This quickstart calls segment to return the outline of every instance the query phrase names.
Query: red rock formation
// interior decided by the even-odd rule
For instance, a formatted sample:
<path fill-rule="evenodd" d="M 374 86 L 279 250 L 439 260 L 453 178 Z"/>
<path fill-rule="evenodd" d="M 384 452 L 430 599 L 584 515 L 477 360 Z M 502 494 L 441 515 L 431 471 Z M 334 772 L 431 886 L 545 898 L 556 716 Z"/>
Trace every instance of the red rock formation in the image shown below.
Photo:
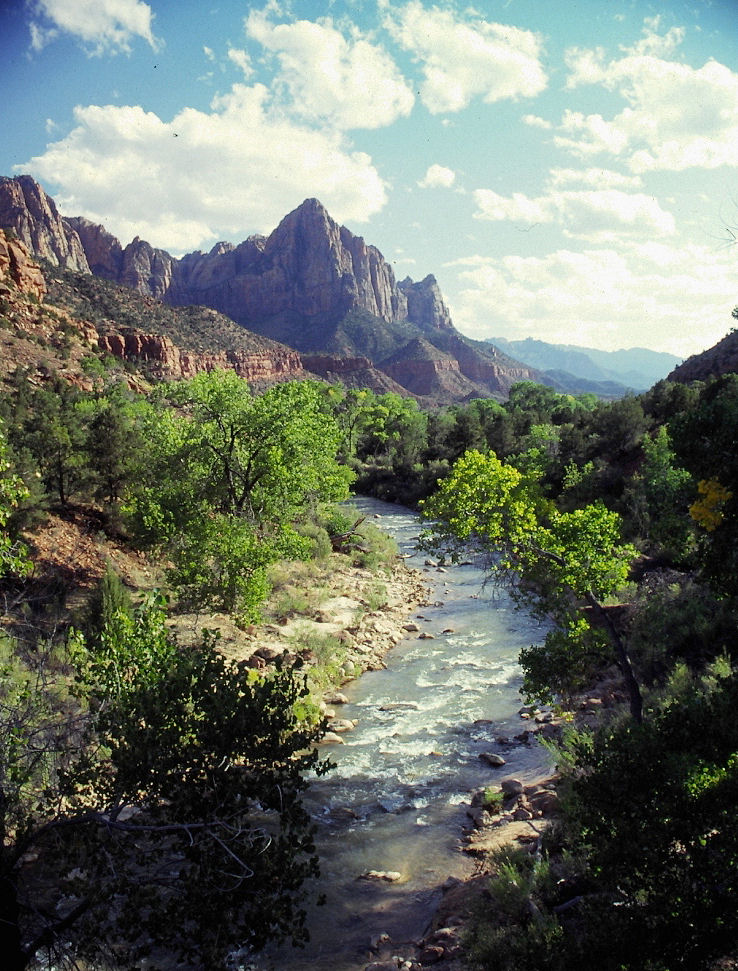
<path fill-rule="evenodd" d="M 251 383 L 260 385 L 308 377 L 298 353 L 290 350 L 252 353 L 241 351 L 229 351 L 202 353 L 181 349 L 166 336 L 145 334 L 137 331 L 100 335 L 98 341 L 100 349 L 119 359 L 148 363 L 153 377 L 164 379 L 176 379 L 189 378 L 202 371 L 231 369 Z"/>
<path fill-rule="evenodd" d="M 46 294 L 46 284 L 42 273 L 37 263 L 32 260 L 26 246 L 19 240 L 0 230 L 0 280 L 7 279 L 5 285 L 7 291 L 11 286 L 16 288 L 23 293 L 42 302 Z M 4 285 L 0 281 L 0 288 Z"/>
<path fill-rule="evenodd" d="M 59 265 L 82 272 L 89 272 L 89 266 L 79 237 L 60 215 L 53 199 L 29 176 L 21 176 L 14 179 L 0 178 L 0 227 L 13 230 L 19 239 L 37 256 L 46 259 L 54 265 Z"/>
<path fill-rule="evenodd" d="M 84 249 L 91 272 L 106 279 L 117 281 L 121 274 L 123 267 L 123 250 L 119 241 L 101 225 L 97 225 L 82 217 L 65 218 L 65 223 L 77 233 Z"/>
<path fill-rule="evenodd" d="M 399 283 L 400 288 L 407 300 L 407 316 L 410 321 L 420 324 L 427 328 L 454 331 L 450 314 L 446 306 L 434 275 L 428 275 L 418 283 L 412 281 L 409 277 Z"/>
<path fill-rule="evenodd" d="M 367 357 L 337 357 L 326 355 L 302 355 L 302 363 L 307 371 L 332 383 L 339 382 L 349 388 L 365 388 L 381 394 L 390 392 L 406 396 L 411 394 L 406 387 L 397 382 L 384 371 L 374 366 Z"/>
<path fill-rule="evenodd" d="M 61 219 L 52 201 L 30 177 L 0 180 L 0 226 L 5 218 L 34 250 L 57 262 L 95 273 L 173 306 L 198 305 L 213 308 L 256 333 L 324 360 L 314 363 L 315 371 L 357 386 L 362 379 L 369 388 L 398 388 L 417 395 L 431 395 L 437 400 L 461 400 L 471 395 L 505 396 L 514 381 L 536 378 L 538 373 L 496 352 L 467 340 L 455 330 L 434 276 L 429 276 L 417 284 L 408 278 L 397 284 L 392 268 L 377 249 L 335 222 L 318 200 L 309 199 L 286 216 L 269 237 L 253 236 L 236 246 L 220 242 L 206 254 L 197 252 L 178 259 L 138 238 L 124 247 L 102 227 L 80 218 Z M 245 371 L 280 373 L 280 365 L 255 364 L 259 355 L 227 352 L 208 357 L 179 350 L 173 342 L 141 335 L 100 339 L 110 342 L 109 353 L 145 360 L 173 377 L 211 366 L 231 366 Z M 284 368 L 293 376 L 300 370 L 296 354 Z M 337 363 L 336 354 L 341 352 L 358 363 Z M 417 343 L 427 345 L 421 354 L 412 349 Z"/>
<path fill-rule="evenodd" d="M 359 308 L 385 321 L 406 319 L 408 302 L 396 283 L 392 269 L 378 250 L 336 223 L 317 200 L 310 199 L 285 217 L 269 237 L 253 236 L 236 247 L 221 242 L 207 254 L 195 253 L 184 257 L 174 270 L 166 301 L 177 304 L 196 303 L 214 307 L 238 322 L 264 333 L 258 326 L 261 322 L 281 315 L 337 321 L 353 309 Z"/>

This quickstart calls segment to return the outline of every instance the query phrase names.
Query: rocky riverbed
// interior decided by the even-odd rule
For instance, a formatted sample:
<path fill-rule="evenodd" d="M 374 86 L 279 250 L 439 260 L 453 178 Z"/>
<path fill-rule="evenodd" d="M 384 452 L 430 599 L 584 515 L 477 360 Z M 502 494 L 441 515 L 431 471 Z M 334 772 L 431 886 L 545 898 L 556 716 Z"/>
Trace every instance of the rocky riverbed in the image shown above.
<path fill-rule="evenodd" d="M 470 877 L 449 876 L 443 885 L 439 905 L 423 936 L 412 940 L 393 940 L 379 923 L 367 943 L 365 971 L 418 971 L 429 967 L 457 971 L 463 969 L 462 940 L 464 929 L 485 887 L 488 855 L 503 843 L 516 842 L 534 851 L 541 834 L 557 811 L 555 781 L 550 775 L 510 776 L 505 755 L 518 746 L 535 746 L 537 734 L 552 735 L 559 729 L 551 713 L 534 709 L 521 709 L 518 735 L 496 738 L 479 763 L 479 789 L 468 793 L 465 827 L 459 832 L 458 849 L 473 859 Z M 257 668 L 267 668 L 279 656 L 301 654 L 309 666 L 312 657 L 299 646 L 331 637 L 340 648 L 339 680 L 345 683 L 365 672 L 383 669 L 387 652 L 405 638 L 433 639 L 422 627 L 423 608 L 440 607 L 442 573 L 432 564 L 416 570 L 399 557 L 389 573 L 381 576 L 381 605 L 377 605 L 378 578 L 376 572 L 343 566 L 332 571 L 329 581 L 323 576 L 321 598 L 308 615 L 296 616 L 245 631 L 230 630 L 225 617 L 220 633 L 224 652 L 247 660 Z M 326 688 L 322 700 L 330 722 L 325 744 L 342 745 L 355 724 L 340 713 L 347 699 L 339 682 Z M 365 870 L 356 879 L 387 886 L 387 893 L 403 876 L 398 870 Z M 502 794 L 496 806 L 486 804 L 486 794 L 495 789 Z"/>

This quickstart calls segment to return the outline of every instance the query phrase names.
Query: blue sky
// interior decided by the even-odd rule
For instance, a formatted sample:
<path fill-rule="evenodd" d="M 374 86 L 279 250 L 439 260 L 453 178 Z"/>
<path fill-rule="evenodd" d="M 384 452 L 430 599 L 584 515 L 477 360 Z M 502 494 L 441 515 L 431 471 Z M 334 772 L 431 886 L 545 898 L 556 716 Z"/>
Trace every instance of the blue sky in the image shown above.
<path fill-rule="evenodd" d="M 306 197 L 318 197 L 335 219 L 379 248 L 400 278 L 436 275 L 458 329 L 472 337 L 534 338 L 611 349 L 642 346 L 686 356 L 712 345 L 732 327 L 731 310 L 738 302 L 738 206 L 738 4 L 737 0 L 556 2 L 552 0 L 479 0 L 476 4 L 421 0 L 262 0 L 18 0 L 0 5 L 3 87 L 0 175 L 32 174 L 54 196 L 62 212 L 102 223 L 125 244 L 137 235 L 177 255 L 269 231 Z"/>

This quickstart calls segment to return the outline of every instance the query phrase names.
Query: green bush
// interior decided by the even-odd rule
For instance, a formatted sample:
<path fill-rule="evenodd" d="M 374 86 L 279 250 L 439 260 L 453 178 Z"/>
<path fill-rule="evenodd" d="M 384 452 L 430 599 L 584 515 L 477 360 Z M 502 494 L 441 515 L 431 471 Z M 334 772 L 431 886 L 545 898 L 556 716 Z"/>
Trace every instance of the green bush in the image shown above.
<path fill-rule="evenodd" d="M 329 531 L 323 526 L 313 522 L 307 522 L 296 526 L 296 532 L 310 543 L 309 548 L 306 554 L 308 558 L 315 560 L 325 560 L 333 553 Z"/>

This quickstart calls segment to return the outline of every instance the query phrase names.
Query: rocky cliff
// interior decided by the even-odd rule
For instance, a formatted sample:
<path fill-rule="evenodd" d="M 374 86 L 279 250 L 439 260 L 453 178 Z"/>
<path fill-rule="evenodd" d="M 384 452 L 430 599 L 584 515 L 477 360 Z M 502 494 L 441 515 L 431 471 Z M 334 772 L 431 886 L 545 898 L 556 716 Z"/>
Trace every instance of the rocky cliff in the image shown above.
<path fill-rule="evenodd" d="M 668 380 L 684 383 L 689 383 L 696 380 L 705 381 L 712 377 L 717 377 L 725 373 L 738 372 L 738 330 L 731 330 L 724 338 L 715 345 L 699 354 L 691 356 L 669 374 Z"/>
<path fill-rule="evenodd" d="M 537 373 L 488 348 L 467 340 L 455 329 L 435 278 L 430 274 L 418 283 L 408 278 L 398 283 L 391 266 L 377 249 L 335 222 L 317 199 L 308 199 L 285 217 L 268 237 L 254 235 L 236 246 L 222 241 L 207 253 L 195 252 L 178 259 L 137 237 L 125 247 L 102 227 L 80 217 L 61 218 L 54 203 L 33 180 L 26 176 L 0 181 L 0 226 L 12 227 L 34 252 L 56 265 L 89 272 L 175 307 L 197 305 L 212 308 L 251 331 L 320 360 L 323 374 L 350 376 L 356 382 L 362 372 L 370 387 L 398 387 L 439 402 L 462 400 L 470 396 L 505 396 L 514 380 L 536 379 Z M 339 358 L 368 359 L 369 369 L 341 365 Z M 419 340 L 426 350 L 418 357 Z"/>
<path fill-rule="evenodd" d="M 0 230 L 0 295 L 7 297 L 15 290 L 22 294 L 29 296 L 39 303 L 43 301 L 46 294 L 46 283 L 40 268 L 36 262 L 32 260 L 26 245 L 16 238 Z"/>
<path fill-rule="evenodd" d="M 21 176 L 13 179 L 0 176 L 0 228 L 12 230 L 33 254 L 53 264 L 84 272 L 91 271 L 79 236 L 60 214 L 53 199 L 29 176 Z"/>
<path fill-rule="evenodd" d="M 185 379 L 203 370 L 232 369 L 258 389 L 279 381 L 309 378 L 298 352 L 255 335 L 248 336 L 241 328 L 207 308 L 182 310 L 162 307 L 158 302 L 102 281 L 92 284 L 93 278 L 68 271 L 51 273 L 48 282 L 27 248 L 14 234 L 0 230 L 0 379 L 9 377 L 20 366 L 34 384 L 40 384 L 58 374 L 73 384 L 88 389 L 93 386 L 85 362 L 105 354 L 135 367 L 124 374 L 131 387 L 142 388 L 148 379 Z M 217 345 L 219 334 L 221 346 L 207 351 L 200 350 L 199 332 L 205 327 L 212 329 L 210 345 Z M 131 321 L 147 324 L 167 333 L 146 332 Z M 169 334 L 178 335 L 178 343 Z"/>

